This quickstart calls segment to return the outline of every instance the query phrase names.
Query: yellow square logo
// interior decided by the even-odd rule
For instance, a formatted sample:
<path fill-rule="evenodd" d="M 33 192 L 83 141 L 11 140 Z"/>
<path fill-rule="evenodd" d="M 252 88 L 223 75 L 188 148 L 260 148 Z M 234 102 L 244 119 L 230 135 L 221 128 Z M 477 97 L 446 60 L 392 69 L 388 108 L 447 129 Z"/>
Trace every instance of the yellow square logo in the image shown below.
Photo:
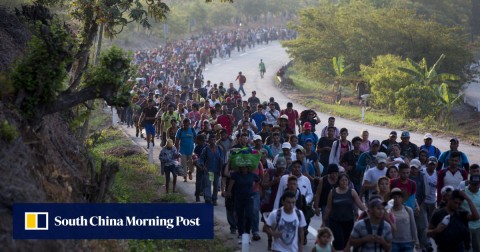
<path fill-rule="evenodd" d="M 48 230 L 48 212 L 25 212 L 25 230 Z"/>

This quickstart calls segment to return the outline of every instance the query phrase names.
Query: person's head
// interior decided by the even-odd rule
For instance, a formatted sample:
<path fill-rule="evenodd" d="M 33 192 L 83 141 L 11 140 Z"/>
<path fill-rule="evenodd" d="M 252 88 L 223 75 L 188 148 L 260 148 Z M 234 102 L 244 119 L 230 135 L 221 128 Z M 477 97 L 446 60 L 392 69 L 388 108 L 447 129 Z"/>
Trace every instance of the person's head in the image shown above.
<path fill-rule="evenodd" d="M 415 177 L 419 176 L 419 174 L 421 166 L 421 162 L 417 159 L 412 159 L 410 162 L 410 169 L 411 167 L 410 175 Z"/>
<path fill-rule="evenodd" d="M 292 102 L 288 102 L 287 105 L 287 109 L 291 110 L 293 107 L 293 103 Z"/>
<path fill-rule="evenodd" d="M 460 162 L 461 153 L 457 151 L 452 151 L 451 153 L 450 151 L 450 156 L 448 161 L 449 163 L 449 169 L 454 170 L 458 168 L 459 168 Z"/>
<path fill-rule="evenodd" d="M 329 117 L 328 120 L 328 126 L 334 126 L 335 122 L 335 117 Z"/>
<path fill-rule="evenodd" d="M 263 105 L 262 104 L 258 104 L 257 106 L 257 110 L 260 114 L 263 110 Z"/>
<path fill-rule="evenodd" d="M 423 149 L 419 151 L 419 158 L 418 158 L 421 163 L 422 164 L 426 164 L 428 160 L 429 153 L 428 150 L 424 149 Z"/>
<path fill-rule="evenodd" d="M 386 167 L 387 157 L 387 155 L 383 152 L 379 152 L 376 157 L 377 163 L 377 169 L 382 170 Z"/>
<path fill-rule="evenodd" d="M 302 167 L 302 162 L 298 160 L 296 160 L 292 162 L 291 166 L 290 170 L 291 168 L 292 175 L 294 175 L 298 177 L 299 177 L 303 174 L 301 173 Z"/>
<path fill-rule="evenodd" d="M 442 201 L 447 203 L 450 198 L 452 191 L 453 193 L 454 188 L 452 186 L 448 185 L 449 186 L 444 186 L 441 190 Z"/>
<path fill-rule="evenodd" d="M 275 110 L 275 104 L 272 102 L 270 102 L 268 106 L 269 106 L 270 110 L 273 110 L 271 111 Z"/>
<path fill-rule="evenodd" d="M 394 144 L 390 146 L 390 154 L 394 157 L 400 157 L 400 146 L 398 144 Z"/>
<path fill-rule="evenodd" d="M 306 134 L 310 134 L 310 133 L 312 129 L 312 124 L 309 122 L 305 122 L 303 126 L 304 133 Z"/>
<path fill-rule="evenodd" d="M 208 144 L 212 146 L 215 145 L 216 138 L 214 134 L 209 134 L 208 140 Z"/>
<path fill-rule="evenodd" d="M 348 130 L 345 128 L 341 128 L 340 131 L 340 136 L 342 140 L 346 140 L 346 139 L 348 135 Z"/>
<path fill-rule="evenodd" d="M 469 170 L 469 174 L 472 175 L 480 175 L 480 166 L 477 164 L 472 164 L 471 166 L 470 164 Z"/>
<path fill-rule="evenodd" d="M 374 154 L 378 153 L 378 152 L 380 148 L 380 142 L 378 140 L 374 140 L 371 142 L 370 151 Z"/>
<path fill-rule="evenodd" d="M 285 156 L 290 156 L 291 144 L 287 142 L 284 142 L 281 147 L 282 147 L 282 151 Z"/>
<path fill-rule="evenodd" d="M 394 206 L 401 206 L 408 198 L 408 194 L 404 191 L 398 188 L 393 188 L 390 193 L 389 196 L 389 200 L 393 198 L 393 202 Z"/>
<path fill-rule="evenodd" d="M 398 168 L 394 165 L 392 165 L 388 167 L 386 172 L 386 176 L 391 179 L 395 179 L 398 178 Z"/>
<path fill-rule="evenodd" d="M 383 193 L 388 193 L 390 184 L 390 179 L 387 177 L 383 176 L 379 178 L 377 182 L 377 191 Z"/>
<path fill-rule="evenodd" d="M 401 135 L 401 139 L 402 143 L 406 144 L 409 143 L 410 138 L 410 134 L 409 131 L 403 131 Z"/>
<path fill-rule="evenodd" d="M 297 160 L 298 160 L 303 162 L 305 157 L 305 150 L 303 148 L 299 148 L 297 149 L 296 150 L 296 156 Z"/>
<path fill-rule="evenodd" d="M 279 143 L 280 139 L 280 134 L 277 132 L 273 132 L 272 135 L 272 143 L 277 144 Z"/>
<path fill-rule="evenodd" d="M 255 97 L 256 95 L 256 91 L 252 91 L 252 97 Z"/>
<path fill-rule="evenodd" d="M 241 99 L 237 99 L 236 102 L 237 108 L 243 107 L 242 106 L 242 100 Z"/>
<path fill-rule="evenodd" d="M 250 118 L 250 111 L 246 109 L 245 109 L 243 113 L 244 118 Z"/>
<path fill-rule="evenodd" d="M 170 122 L 172 127 L 176 127 L 177 125 L 177 120 L 175 119 L 171 119 Z"/>
<path fill-rule="evenodd" d="M 389 140 L 392 142 L 396 142 L 397 136 L 397 132 L 395 131 L 391 131 L 389 135 Z"/>
<path fill-rule="evenodd" d="M 334 181 L 337 181 L 338 179 L 339 172 L 339 168 L 337 164 L 329 164 L 327 168 L 327 171 L 328 177 Z"/>
<path fill-rule="evenodd" d="M 465 199 L 463 195 L 459 192 L 461 191 L 457 189 L 452 191 L 447 203 L 447 208 L 452 211 L 454 211 L 458 210 L 462 203 Z"/>
<path fill-rule="evenodd" d="M 317 243 L 323 246 L 324 246 L 331 243 L 333 236 L 333 234 L 329 227 L 321 227 L 317 232 Z"/>
<path fill-rule="evenodd" d="M 298 186 L 298 181 L 297 177 L 292 175 L 293 176 L 289 176 L 287 182 L 287 187 L 289 191 L 296 193 Z"/>
<path fill-rule="evenodd" d="M 259 135 L 254 135 L 253 140 L 254 145 L 257 149 L 258 148 L 262 146 L 262 137 Z"/>
<path fill-rule="evenodd" d="M 327 131 L 327 136 L 329 139 L 333 139 L 335 136 L 335 127 L 333 126 L 328 126 Z"/>
<path fill-rule="evenodd" d="M 276 164 L 275 162 L 275 167 L 277 171 L 277 174 L 281 174 L 283 175 L 287 166 L 287 162 L 285 158 L 283 157 L 279 157 L 277 160 Z"/>
<path fill-rule="evenodd" d="M 304 145 L 305 149 L 309 151 L 312 150 L 313 146 L 313 140 L 311 138 L 307 138 L 305 141 Z"/>
<path fill-rule="evenodd" d="M 248 142 L 249 138 L 247 133 L 241 133 L 240 136 L 240 144 L 244 146 L 248 144 Z"/>
<path fill-rule="evenodd" d="M 147 102 L 147 104 L 149 108 L 153 107 L 154 103 L 155 103 L 153 99 L 148 99 Z"/>
<path fill-rule="evenodd" d="M 188 129 L 190 126 L 190 120 L 189 118 L 185 118 L 182 122 L 182 125 L 184 129 Z"/>
<path fill-rule="evenodd" d="M 290 213 L 292 212 L 295 206 L 296 199 L 296 195 L 295 193 L 288 190 L 284 192 L 281 198 L 282 203 L 285 212 Z"/>
<path fill-rule="evenodd" d="M 195 139 L 196 144 L 201 145 L 199 146 L 203 146 L 205 143 L 205 135 L 201 134 L 199 134 Z"/>
<path fill-rule="evenodd" d="M 458 149 L 459 144 L 459 140 L 455 137 L 453 138 L 451 138 L 450 141 L 450 150 L 453 151 L 457 151 Z"/>
<path fill-rule="evenodd" d="M 250 122 L 247 120 L 245 121 L 243 121 L 242 124 L 242 128 L 243 130 L 247 130 L 250 126 Z"/>
<path fill-rule="evenodd" d="M 171 115 L 173 113 L 175 109 L 175 105 L 171 104 L 169 104 L 168 107 L 168 111 Z"/>
<path fill-rule="evenodd" d="M 337 182 L 337 186 L 342 189 L 344 189 L 348 188 L 348 187 L 350 180 L 349 176 L 347 174 L 343 173 L 339 173 Z"/>
<path fill-rule="evenodd" d="M 169 140 L 168 138 L 164 147 L 166 147 L 168 149 L 172 149 L 174 146 L 173 140 L 169 138 Z"/>
<path fill-rule="evenodd" d="M 368 130 L 365 129 L 361 131 L 361 136 L 363 141 L 367 141 L 369 136 L 369 134 Z"/>
<path fill-rule="evenodd" d="M 292 134 L 291 136 L 290 134 L 289 141 L 292 147 L 293 145 L 293 147 L 297 146 L 298 142 L 298 137 L 296 135 Z"/>
<path fill-rule="evenodd" d="M 400 163 L 398 169 L 399 167 L 399 177 L 401 181 L 406 181 L 408 178 L 410 174 L 411 169 L 408 164 L 404 163 Z"/>
<path fill-rule="evenodd" d="M 368 214 L 371 219 L 378 220 L 383 218 L 385 209 L 385 205 L 386 205 L 382 198 L 379 196 L 372 196 L 368 202 L 367 206 L 368 210 Z"/>
<path fill-rule="evenodd" d="M 479 191 L 480 181 L 480 175 L 476 174 L 475 175 L 471 174 L 469 180 L 468 186 L 470 192 L 475 193 L 477 193 Z"/>
<path fill-rule="evenodd" d="M 360 147 L 362 141 L 360 137 L 357 136 L 353 138 L 352 141 L 351 140 L 353 146 L 355 150 L 358 150 Z"/>
<path fill-rule="evenodd" d="M 428 133 L 427 132 L 424 136 L 424 142 L 427 147 L 431 146 L 431 145 L 433 141 L 433 139 L 432 134 Z"/>
<path fill-rule="evenodd" d="M 427 170 L 431 172 L 435 170 L 437 166 L 438 162 L 437 158 L 434 156 L 430 156 L 427 161 Z"/>

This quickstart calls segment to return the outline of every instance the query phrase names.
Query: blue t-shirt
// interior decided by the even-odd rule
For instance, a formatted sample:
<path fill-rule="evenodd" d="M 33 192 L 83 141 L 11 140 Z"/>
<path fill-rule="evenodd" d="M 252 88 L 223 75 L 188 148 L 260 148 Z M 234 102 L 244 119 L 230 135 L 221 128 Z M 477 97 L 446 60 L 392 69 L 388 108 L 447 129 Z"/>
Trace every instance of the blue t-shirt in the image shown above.
<path fill-rule="evenodd" d="M 262 122 L 266 121 L 267 120 L 266 115 L 257 111 L 251 115 L 251 118 L 254 120 L 257 127 L 259 133 L 262 129 Z"/>
<path fill-rule="evenodd" d="M 251 172 L 244 174 L 240 172 L 235 172 L 231 174 L 231 178 L 234 182 L 234 187 L 232 193 L 234 193 L 236 199 L 245 198 L 252 196 L 253 192 L 253 183 L 255 182 L 259 182 L 260 180 L 258 175 Z"/>
<path fill-rule="evenodd" d="M 180 141 L 179 149 L 179 153 L 185 155 L 192 155 L 194 148 L 194 139 L 196 135 L 195 131 L 191 128 L 187 130 L 183 129 L 184 128 L 179 128 L 176 134 L 176 138 Z"/>

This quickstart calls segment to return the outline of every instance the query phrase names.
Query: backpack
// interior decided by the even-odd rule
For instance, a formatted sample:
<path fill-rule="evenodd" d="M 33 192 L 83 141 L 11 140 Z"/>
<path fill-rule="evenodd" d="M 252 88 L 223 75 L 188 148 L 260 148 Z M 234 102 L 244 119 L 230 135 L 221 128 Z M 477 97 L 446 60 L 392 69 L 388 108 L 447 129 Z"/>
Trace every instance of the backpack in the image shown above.
<path fill-rule="evenodd" d="M 243 75 L 241 75 L 239 79 L 241 83 L 246 83 L 246 77 Z"/>
<path fill-rule="evenodd" d="M 206 88 L 203 87 L 198 89 L 199 93 L 202 98 L 206 99 L 208 95 L 208 92 Z"/>
<path fill-rule="evenodd" d="M 277 230 L 281 217 L 282 212 L 282 208 L 279 208 L 277 211 L 276 220 L 276 224 L 274 230 Z M 300 210 L 299 210 L 296 208 L 294 208 L 296 214 L 300 224 L 301 218 Z"/>
<path fill-rule="evenodd" d="M 367 231 L 369 235 L 373 234 L 372 226 L 369 218 L 364 219 L 364 220 Z M 384 227 L 384 220 L 381 220 L 377 229 L 377 231 L 376 235 L 381 236 L 382 236 Z M 360 247 L 355 247 L 353 251 L 356 252 L 358 252 L 362 251 L 363 247 L 364 246 L 358 246 Z M 374 251 L 377 251 L 377 243 L 374 243 Z M 381 252 L 381 247 L 380 250 Z"/>

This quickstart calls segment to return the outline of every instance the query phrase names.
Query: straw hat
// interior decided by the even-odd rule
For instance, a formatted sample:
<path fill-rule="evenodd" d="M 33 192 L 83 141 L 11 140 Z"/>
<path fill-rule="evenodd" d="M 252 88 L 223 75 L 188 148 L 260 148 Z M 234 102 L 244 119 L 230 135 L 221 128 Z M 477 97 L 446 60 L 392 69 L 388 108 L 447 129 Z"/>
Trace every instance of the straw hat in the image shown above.
<path fill-rule="evenodd" d="M 174 146 L 173 140 L 171 139 L 167 139 L 166 143 L 164 147 L 171 148 Z"/>

